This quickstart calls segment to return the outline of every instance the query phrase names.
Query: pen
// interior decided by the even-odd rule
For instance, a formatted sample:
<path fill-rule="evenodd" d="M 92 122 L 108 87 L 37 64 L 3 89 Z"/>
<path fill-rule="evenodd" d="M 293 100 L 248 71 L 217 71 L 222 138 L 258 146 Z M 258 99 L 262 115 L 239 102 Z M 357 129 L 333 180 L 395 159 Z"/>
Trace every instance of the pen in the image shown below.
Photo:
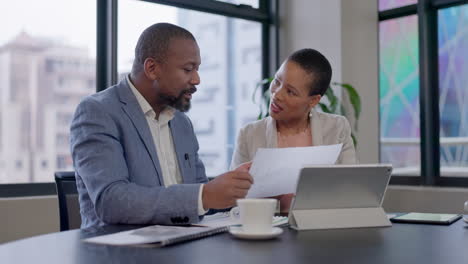
<path fill-rule="evenodd" d="M 185 156 L 185 160 L 188 162 L 190 169 L 191 167 L 191 165 L 188 153 L 185 153 L 184 158 Z"/>

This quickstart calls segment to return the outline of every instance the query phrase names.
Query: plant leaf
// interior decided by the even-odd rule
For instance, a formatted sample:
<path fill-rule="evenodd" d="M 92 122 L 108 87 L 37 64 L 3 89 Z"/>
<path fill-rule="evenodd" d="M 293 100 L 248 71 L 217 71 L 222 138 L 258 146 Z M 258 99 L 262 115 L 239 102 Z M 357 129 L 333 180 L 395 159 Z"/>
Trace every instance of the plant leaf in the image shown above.
<path fill-rule="evenodd" d="M 337 96 L 334 93 L 333 89 L 330 87 L 329 87 L 324 94 L 327 98 L 329 102 L 329 106 L 330 112 L 328 113 L 332 113 L 337 114 L 336 109 L 337 111 L 338 100 Z"/>
<path fill-rule="evenodd" d="M 255 88 L 252 94 L 252 102 L 259 105 L 259 114 L 257 118 L 259 120 L 269 115 L 268 108 L 269 107 L 270 95 L 268 89 L 264 89 L 266 90 L 261 92 L 260 101 L 259 103 L 256 102 L 255 97 L 259 88 L 263 90 L 263 87 L 271 82 L 274 79 L 271 77 L 264 79 L 257 83 Z M 266 108 L 265 111 L 265 115 L 264 112 L 264 107 Z"/>
<path fill-rule="evenodd" d="M 340 104 L 340 111 L 341 115 L 345 116 L 346 117 L 347 117 L 347 113 L 345 108 L 343 104 Z"/>
<path fill-rule="evenodd" d="M 270 92 L 269 90 L 265 90 L 265 92 L 263 94 L 263 98 L 265 106 L 265 113 L 263 117 L 262 118 L 269 116 L 269 112 L 270 98 Z"/>
<path fill-rule="evenodd" d="M 358 93 L 354 87 L 352 85 L 344 83 L 345 84 L 337 83 L 336 82 L 333 84 L 339 85 L 345 89 L 348 94 L 350 102 L 353 107 L 355 116 L 355 119 L 358 120 L 361 112 L 361 99 Z"/>
<path fill-rule="evenodd" d="M 332 113 L 328 106 L 327 105 L 323 103 L 319 103 L 319 105 L 322 111 L 326 113 Z"/>
<path fill-rule="evenodd" d="M 258 88 L 263 88 L 265 85 L 270 83 L 273 79 L 272 77 L 268 77 L 270 78 L 266 78 L 258 82 L 257 83 L 255 88 L 252 94 L 252 102 L 256 104 L 257 103 L 255 99 L 255 95 L 257 92 Z"/>
<path fill-rule="evenodd" d="M 357 140 L 355 135 L 353 134 L 355 133 L 351 133 L 351 135 L 353 142 L 354 146 L 357 147 Z"/>

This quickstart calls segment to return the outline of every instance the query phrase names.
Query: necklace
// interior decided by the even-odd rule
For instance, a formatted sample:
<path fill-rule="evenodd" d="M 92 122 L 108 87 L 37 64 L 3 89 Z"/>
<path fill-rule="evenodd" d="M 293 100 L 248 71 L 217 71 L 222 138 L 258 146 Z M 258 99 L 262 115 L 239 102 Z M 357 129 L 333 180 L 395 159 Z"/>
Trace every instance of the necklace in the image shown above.
<path fill-rule="evenodd" d="M 278 134 L 281 134 L 285 136 L 291 136 L 299 134 L 302 134 L 311 130 L 309 121 L 308 120 L 306 126 L 299 129 L 294 128 L 288 129 L 290 130 L 284 129 L 281 133 L 277 124 L 277 130 Z"/>
<path fill-rule="evenodd" d="M 278 131 L 277 134 L 277 145 L 279 148 L 288 147 L 301 147 L 312 146 L 312 135 L 310 126 L 309 126 L 301 131 L 291 134 L 283 134 Z"/>

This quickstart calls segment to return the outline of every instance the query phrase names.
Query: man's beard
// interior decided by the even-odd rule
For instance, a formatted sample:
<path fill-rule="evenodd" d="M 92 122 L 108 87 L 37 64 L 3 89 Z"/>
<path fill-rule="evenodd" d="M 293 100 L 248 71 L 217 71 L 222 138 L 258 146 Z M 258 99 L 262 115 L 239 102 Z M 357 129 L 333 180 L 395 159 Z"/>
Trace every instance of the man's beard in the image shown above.
<path fill-rule="evenodd" d="M 192 87 L 190 88 L 182 91 L 179 96 L 176 97 L 171 95 L 163 94 L 160 95 L 160 101 L 162 104 L 170 106 L 182 112 L 188 112 L 191 107 L 191 103 L 190 99 L 185 99 L 185 94 L 192 94 L 196 92 L 197 91 L 196 87 Z"/>

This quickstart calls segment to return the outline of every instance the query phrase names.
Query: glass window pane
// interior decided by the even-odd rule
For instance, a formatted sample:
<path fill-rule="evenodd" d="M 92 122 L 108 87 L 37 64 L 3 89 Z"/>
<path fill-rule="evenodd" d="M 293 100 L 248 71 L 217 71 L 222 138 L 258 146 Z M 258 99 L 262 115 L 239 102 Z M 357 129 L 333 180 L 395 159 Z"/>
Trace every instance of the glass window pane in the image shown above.
<path fill-rule="evenodd" d="M 96 15 L 96 1 L 91 0 L 79 1 L 48 0 L 36 1 L 16 0 L 1 4 L 2 10 L 9 10 L 0 16 L 0 24 L 5 25 L 0 36 L 0 183 L 50 182 L 54 180 L 53 173 L 58 170 L 73 170 L 68 140 L 70 121 L 77 105 L 83 97 L 95 91 Z M 84 19 L 82 14 L 91 14 Z"/>
<path fill-rule="evenodd" d="M 215 0 L 218 1 L 223 2 L 230 3 L 238 5 L 242 4 L 247 5 L 249 5 L 254 8 L 259 8 L 259 0 Z"/>
<path fill-rule="evenodd" d="M 415 4 L 419 1 L 417 0 L 379 0 L 379 11 L 382 11 L 390 9 L 397 8 L 413 4 Z"/>
<path fill-rule="evenodd" d="M 440 113 L 441 176 L 453 176 L 468 177 L 468 65 L 468 5 L 454 7 L 440 10 L 438 12 L 439 70 L 439 89 L 440 99 L 439 103 Z"/>
<path fill-rule="evenodd" d="M 200 48 L 202 64 L 199 71 L 201 82 L 192 100 L 192 108 L 188 114 L 193 123 L 200 147 L 200 156 L 205 165 L 208 176 L 215 176 L 228 170 L 234 144 L 238 130 L 248 122 L 255 120 L 259 112 L 258 108 L 251 99 L 256 84 L 261 78 L 261 23 L 253 22 L 194 11 L 160 5 L 151 3 L 125 0 L 119 2 L 119 34 L 118 52 L 119 62 L 119 74 L 122 78 L 130 71 L 134 54 L 134 49 L 139 35 L 146 27 L 158 22 L 167 22 L 179 25 L 189 30 L 196 38 Z"/>
<path fill-rule="evenodd" d="M 381 162 L 392 163 L 394 167 L 394 175 L 420 175 L 420 134 L 419 101 L 418 45 L 417 22 L 417 17 L 416 15 L 380 22 L 380 112 Z"/>

